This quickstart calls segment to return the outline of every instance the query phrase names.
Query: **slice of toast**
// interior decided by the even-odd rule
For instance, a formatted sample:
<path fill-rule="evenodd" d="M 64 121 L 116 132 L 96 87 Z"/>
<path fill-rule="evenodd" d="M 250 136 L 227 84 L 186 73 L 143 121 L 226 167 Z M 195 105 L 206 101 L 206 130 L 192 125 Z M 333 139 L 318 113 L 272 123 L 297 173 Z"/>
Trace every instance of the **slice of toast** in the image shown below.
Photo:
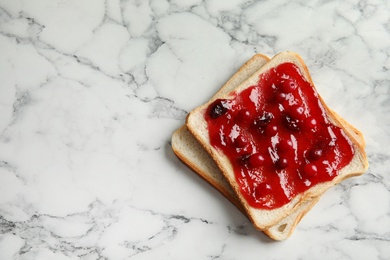
<path fill-rule="evenodd" d="M 237 207 L 242 212 L 246 214 L 237 197 L 222 174 L 210 155 L 204 149 L 191 133 L 189 132 L 188 127 L 184 125 L 172 134 L 172 148 L 178 158 L 196 173 L 215 188 Z M 304 215 L 318 200 L 316 197 L 315 199 L 308 201 L 284 219 L 267 230 L 263 232 L 275 240 L 285 240 L 292 234 L 296 226 Z M 216 94 L 213 98 L 217 98 L 233 90 L 263 66 L 269 59 L 269 58 L 261 54 L 256 54 L 237 71 L 233 76 Z"/>
<path fill-rule="evenodd" d="M 297 195 L 288 203 L 278 208 L 272 209 L 260 209 L 251 207 L 241 193 L 238 185 L 229 159 L 222 153 L 211 145 L 208 133 L 207 123 L 204 118 L 205 112 L 209 104 L 221 97 L 228 99 L 232 96 L 221 94 L 214 97 L 208 102 L 192 111 L 187 118 L 186 124 L 191 132 L 211 156 L 216 163 L 231 187 L 233 188 L 234 193 L 238 198 L 246 213 L 256 228 L 260 230 L 265 230 L 271 228 L 298 209 L 303 205 L 307 205 L 311 201 L 322 195 L 327 189 L 347 178 L 361 174 L 367 169 L 368 165 L 367 159 L 363 148 L 351 133 L 355 132 L 356 129 L 349 129 L 341 123 L 346 122 L 329 109 L 320 96 L 319 99 L 329 120 L 335 125 L 344 128 L 346 134 L 353 146 L 354 151 L 354 155 L 350 163 L 346 166 L 339 170 L 337 176 L 331 181 L 320 183 Z M 277 55 L 241 84 L 237 87 L 235 91 L 239 92 L 253 85 L 257 84 L 259 76 L 264 73 L 280 64 L 287 62 L 295 64 L 299 69 L 304 78 L 315 88 L 306 66 L 300 57 L 296 54 L 289 52 L 285 52 Z"/>
<path fill-rule="evenodd" d="M 196 173 L 220 192 L 240 210 L 245 213 L 238 199 L 215 163 L 210 156 L 184 125 L 173 133 L 172 140 L 172 146 L 173 150 L 180 160 L 192 169 Z M 296 226 L 308 210 L 318 201 L 319 197 L 307 201 L 300 207 L 278 223 L 263 232 L 275 240 L 285 240 L 292 234 Z M 264 65 L 269 59 L 263 55 L 259 54 L 252 57 L 220 90 L 215 96 L 218 97 L 231 91 Z M 360 132 L 351 126 L 348 128 L 354 130 L 350 133 L 364 146 L 364 139 Z M 241 74 L 244 70 L 247 74 Z M 347 121 L 342 123 L 348 125 Z"/>
<path fill-rule="evenodd" d="M 186 126 L 183 126 L 175 131 L 172 137 L 172 147 L 176 155 L 188 166 L 196 173 L 220 192 L 238 208 L 245 214 L 245 213 L 238 199 L 215 163 L 210 156 L 189 131 Z M 319 197 L 307 201 L 301 206 L 284 219 L 268 229 L 264 231 L 268 236 L 276 240 L 285 240 L 292 234 L 296 226 L 308 210 L 318 201 Z M 264 65 L 269 59 L 263 55 L 259 54 L 254 56 L 246 63 L 242 67 L 220 90 L 216 95 L 216 97 L 220 96 L 231 91 Z M 353 130 L 351 134 L 364 146 L 364 140 L 362 134 L 357 130 L 351 126 L 347 127 Z M 349 125 L 344 120 L 343 125 Z M 242 73 L 245 70 L 246 74 Z"/>

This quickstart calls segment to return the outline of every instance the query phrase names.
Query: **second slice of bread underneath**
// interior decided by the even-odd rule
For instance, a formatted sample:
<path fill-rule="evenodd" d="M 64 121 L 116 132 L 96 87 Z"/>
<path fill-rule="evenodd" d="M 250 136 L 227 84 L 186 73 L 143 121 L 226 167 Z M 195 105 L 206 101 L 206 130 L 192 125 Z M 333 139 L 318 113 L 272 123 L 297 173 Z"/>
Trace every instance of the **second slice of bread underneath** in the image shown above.
<path fill-rule="evenodd" d="M 368 165 L 365 153 L 363 147 L 364 143 L 361 134 L 354 128 L 328 108 L 321 98 L 319 97 L 321 103 L 325 110 L 328 119 L 335 125 L 344 129 L 345 133 L 351 141 L 355 152 L 351 162 L 340 170 L 337 175 L 333 180 L 315 185 L 306 191 L 297 195 L 288 203 L 278 208 L 272 209 L 260 209 L 250 206 L 241 193 L 236 181 L 235 176 L 230 163 L 226 156 L 210 144 L 207 126 L 204 116 L 207 106 L 218 98 L 222 98 L 230 99 L 229 95 L 225 93 L 219 93 L 208 102 L 192 111 L 187 118 L 187 127 L 203 147 L 216 163 L 229 184 L 227 187 L 231 187 L 239 203 L 256 228 L 272 234 L 273 230 L 281 230 L 285 227 L 289 226 L 293 229 L 300 219 L 327 189 L 347 178 L 361 174 L 367 169 Z M 239 84 L 235 89 L 237 93 L 257 83 L 259 75 L 269 70 L 282 63 L 288 62 L 296 65 L 299 69 L 304 78 L 314 86 L 306 66 L 298 55 L 289 52 L 285 52 L 277 55 L 254 73 L 248 71 L 244 68 L 241 74 L 250 76 L 244 82 Z M 287 219 L 287 224 L 282 222 Z"/>

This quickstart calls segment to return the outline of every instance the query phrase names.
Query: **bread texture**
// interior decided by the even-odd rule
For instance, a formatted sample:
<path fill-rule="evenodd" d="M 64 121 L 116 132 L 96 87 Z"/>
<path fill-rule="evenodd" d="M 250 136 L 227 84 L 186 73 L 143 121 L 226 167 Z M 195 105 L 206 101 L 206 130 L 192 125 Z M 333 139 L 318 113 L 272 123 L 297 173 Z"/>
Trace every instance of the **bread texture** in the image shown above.
<path fill-rule="evenodd" d="M 204 118 L 205 111 L 210 104 L 218 98 L 223 98 L 228 99 L 232 97 L 227 93 L 222 91 L 217 94 L 205 104 L 193 110 L 187 117 L 186 125 L 191 133 L 206 151 L 212 157 L 212 161 L 216 163 L 217 167 L 222 173 L 228 184 L 226 187 L 230 187 L 239 202 L 232 202 L 241 206 L 241 207 L 256 228 L 263 231 L 271 237 L 278 240 L 287 237 L 293 230 L 301 218 L 315 203 L 324 192 L 331 187 L 350 177 L 359 175 L 366 171 L 368 164 L 364 148 L 364 141 L 359 131 L 350 125 L 342 118 L 328 108 L 320 96 L 319 99 L 329 120 L 335 125 L 344 129 L 347 136 L 350 139 L 355 152 L 353 157 L 350 163 L 339 171 L 337 175 L 333 180 L 315 185 L 306 191 L 297 195 L 288 203 L 278 208 L 272 209 L 260 209 L 251 207 L 242 195 L 236 182 L 235 175 L 229 160 L 222 152 L 214 148 L 210 143 L 207 124 Z M 287 62 L 295 64 L 299 69 L 304 78 L 315 88 L 315 87 L 308 70 L 302 59 L 297 54 L 290 52 L 284 52 L 277 55 L 260 68 L 255 72 L 247 70 L 245 66 L 239 70 L 239 74 L 249 77 L 236 87 L 227 92 L 233 91 L 239 92 L 257 83 L 259 75 L 280 64 Z M 283 229 L 283 234 L 280 238 L 280 232 L 274 232 Z M 284 231 L 287 227 L 291 230 Z M 222 193 L 227 192 L 225 189 Z"/>

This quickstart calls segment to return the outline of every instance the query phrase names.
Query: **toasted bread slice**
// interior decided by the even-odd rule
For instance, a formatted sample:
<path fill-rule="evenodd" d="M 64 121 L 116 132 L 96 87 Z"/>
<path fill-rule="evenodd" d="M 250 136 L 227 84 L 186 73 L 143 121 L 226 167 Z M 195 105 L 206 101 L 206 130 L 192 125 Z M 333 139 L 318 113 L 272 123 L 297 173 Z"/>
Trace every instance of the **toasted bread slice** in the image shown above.
<path fill-rule="evenodd" d="M 189 131 L 185 125 L 175 131 L 172 137 L 172 146 L 173 150 L 180 160 L 192 169 L 196 173 L 220 192 L 242 212 L 246 214 L 235 194 L 211 157 Z M 284 219 L 267 230 L 264 231 L 268 236 L 276 240 L 285 240 L 292 234 L 296 226 L 304 215 L 318 200 L 316 197 L 315 199 L 308 201 Z M 269 58 L 261 54 L 256 54 L 237 71 L 233 76 L 216 94 L 213 98 L 217 98 L 233 90 L 263 66 L 269 59 Z"/>
<path fill-rule="evenodd" d="M 351 134 L 356 129 L 345 129 L 349 126 L 343 126 L 342 122 L 346 122 L 329 109 L 319 96 L 319 100 L 329 121 L 345 130 L 345 134 L 350 140 L 354 150 L 354 154 L 350 163 L 346 166 L 339 170 L 337 176 L 331 181 L 320 183 L 297 195 L 288 203 L 278 208 L 272 209 L 260 209 L 251 207 L 242 194 L 236 181 L 234 172 L 231 164 L 228 158 L 220 151 L 214 148 L 210 143 L 207 124 L 204 117 L 207 107 L 216 99 L 222 97 L 226 99 L 233 98 L 228 94 L 224 95 L 213 97 L 210 101 L 192 111 L 187 118 L 186 124 L 190 131 L 212 157 L 237 196 L 247 215 L 257 229 L 262 230 L 268 229 L 276 224 L 306 203 L 322 195 L 329 188 L 347 178 L 361 174 L 367 169 L 368 164 L 365 152 L 361 144 Z M 236 92 L 240 92 L 253 85 L 257 84 L 259 76 L 264 73 L 280 64 L 287 62 L 295 64 L 299 69 L 302 76 L 315 88 L 307 68 L 303 61 L 297 54 L 289 52 L 285 52 L 277 55 L 250 77 L 235 89 Z"/>
<path fill-rule="evenodd" d="M 189 131 L 185 125 L 175 131 L 172 137 L 172 147 L 175 153 L 184 163 L 221 193 L 241 211 L 245 214 L 245 212 L 233 191 L 215 163 L 210 156 Z M 292 234 L 296 226 L 304 215 L 319 199 L 315 197 L 312 201 L 308 201 L 284 219 L 275 225 L 264 231 L 268 236 L 276 240 L 285 240 Z M 216 93 L 215 98 L 225 94 L 233 90 L 263 66 L 269 59 L 269 58 L 261 54 L 255 55 L 239 69 L 233 77 Z"/>
<path fill-rule="evenodd" d="M 183 126 L 175 131 L 172 137 L 172 147 L 176 155 L 188 166 L 200 176 L 219 191 L 239 209 L 245 214 L 245 213 L 238 199 L 215 163 L 210 156 L 189 131 L 186 126 Z M 268 236 L 276 240 L 285 240 L 290 236 L 301 219 L 319 199 L 318 197 L 304 203 L 287 217 L 268 229 L 264 231 Z M 220 90 L 215 97 L 218 97 L 231 91 L 264 65 L 270 59 L 260 54 L 252 57 Z M 343 124 L 353 131 L 350 133 L 364 146 L 363 134 L 343 120 Z M 241 74 L 244 70 L 247 74 Z"/>

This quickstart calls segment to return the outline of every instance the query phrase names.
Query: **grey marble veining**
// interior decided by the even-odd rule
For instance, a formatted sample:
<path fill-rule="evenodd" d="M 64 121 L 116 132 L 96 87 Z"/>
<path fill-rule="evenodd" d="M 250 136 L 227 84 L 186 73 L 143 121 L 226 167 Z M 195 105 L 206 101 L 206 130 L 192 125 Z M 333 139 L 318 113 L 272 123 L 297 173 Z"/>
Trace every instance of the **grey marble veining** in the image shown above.
<path fill-rule="evenodd" d="M 0 259 L 287 259 L 390 259 L 390 153 L 388 147 L 390 143 L 390 6 L 388 1 L 255 1 L 237 0 L 225 1 L 207 0 L 176 1 L 152 0 L 148 1 L 90 0 L 83 1 L 19 0 L 14 1 L 2 0 L 0 4 Z M 233 73 L 256 52 L 271 56 L 286 49 L 301 54 L 307 64 L 320 94 L 331 107 L 364 133 L 370 168 L 363 176 L 350 179 L 329 190 L 300 223 L 291 238 L 283 242 L 274 242 L 252 227 L 249 221 L 229 202 L 181 163 L 171 151 L 170 138 L 173 131 L 183 124 L 187 113 L 210 98 Z"/>

